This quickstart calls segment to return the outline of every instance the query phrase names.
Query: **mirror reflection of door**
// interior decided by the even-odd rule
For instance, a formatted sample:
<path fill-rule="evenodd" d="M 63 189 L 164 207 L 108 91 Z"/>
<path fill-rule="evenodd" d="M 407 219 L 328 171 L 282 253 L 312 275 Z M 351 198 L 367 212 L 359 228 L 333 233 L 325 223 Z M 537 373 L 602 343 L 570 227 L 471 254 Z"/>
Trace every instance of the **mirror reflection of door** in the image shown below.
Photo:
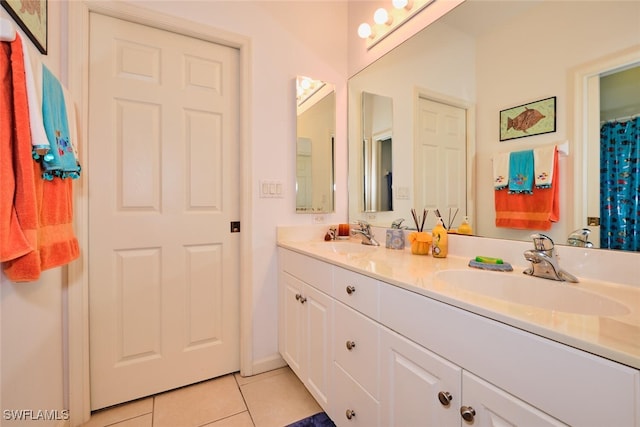
<path fill-rule="evenodd" d="M 389 97 L 363 92 L 362 97 L 363 103 L 362 108 L 363 140 L 362 152 L 363 178 L 363 212 L 371 212 L 393 211 L 393 159 L 392 128 L 393 124 L 392 99 Z"/>
<path fill-rule="evenodd" d="M 420 97 L 418 104 L 418 129 L 415 142 L 414 153 L 415 205 L 419 208 L 429 209 L 433 213 L 437 208 L 445 221 L 452 220 L 451 227 L 456 228 L 467 214 L 466 193 L 466 110 L 455 106 Z M 435 216 L 429 216 L 425 226 L 429 229 L 435 225 Z M 449 214 L 458 211 L 457 215 Z"/>

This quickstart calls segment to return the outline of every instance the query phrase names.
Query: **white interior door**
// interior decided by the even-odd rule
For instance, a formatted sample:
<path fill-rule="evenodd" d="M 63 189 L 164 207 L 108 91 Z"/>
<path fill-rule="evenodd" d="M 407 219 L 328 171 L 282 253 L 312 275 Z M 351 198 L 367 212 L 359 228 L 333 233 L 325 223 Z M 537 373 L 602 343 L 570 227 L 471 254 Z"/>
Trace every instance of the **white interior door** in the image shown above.
<path fill-rule="evenodd" d="M 239 235 L 231 232 L 230 222 L 239 219 L 239 52 L 231 48 L 94 13 L 90 16 L 90 43 L 88 151 L 89 237 L 89 279 L 91 407 L 97 409 L 239 370 Z"/>
<path fill-rule="evenodd" d="M 459 209 L 452 228 L 456 228 L 466 214 L 466 110 L 461 108 L 420 97 L 418 105 L 419 110 L 418 119 L 418 133 L 416 138 L 414 171 L 415 181 L 415 202 L 417 208 L 426 208 L 432 212 L 437 208 L 440 212 L 447 227 L 449 208 L 452 213 Z M 425 227 L 429 230 L 435 223 L 435 216 L 429 215 Z"/>

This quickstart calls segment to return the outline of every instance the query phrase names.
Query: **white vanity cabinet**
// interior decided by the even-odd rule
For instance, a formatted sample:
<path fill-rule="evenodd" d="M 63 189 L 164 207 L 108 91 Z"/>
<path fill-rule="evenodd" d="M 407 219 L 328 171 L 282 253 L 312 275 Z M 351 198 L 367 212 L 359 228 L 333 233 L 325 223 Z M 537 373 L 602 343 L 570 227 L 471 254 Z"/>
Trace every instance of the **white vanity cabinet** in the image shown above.
<path fill-rule="evenodd" d="M 331 323 L 333 318 L 333 301 L 328 294 L 318 289 L 318 287 L 330 292 L 332 281 L 330 265 L 289 251 L 280 251 L 281 259 L 281 268 L 279 274 L 279 300 L 280 304 L 279 317 L 279 349 L 282 356 L 324 410 L 328 412 L 330 393 L 332 350 Z"/>
<path fill-rule="evenodd" d="M 640 427 L 640 371 L 410 291 L 334 265 L 281 248 L 280 351 L 285 359 L 338 426 L 399 427 L 428 426 L 483 426 L 507 425 L 529 426 Z M 296 294 L 311 295 L 322 303 L 315 320 L 296 299 Z M 312 345 L 317 356 L 312 362 L 306 354 Z"/>

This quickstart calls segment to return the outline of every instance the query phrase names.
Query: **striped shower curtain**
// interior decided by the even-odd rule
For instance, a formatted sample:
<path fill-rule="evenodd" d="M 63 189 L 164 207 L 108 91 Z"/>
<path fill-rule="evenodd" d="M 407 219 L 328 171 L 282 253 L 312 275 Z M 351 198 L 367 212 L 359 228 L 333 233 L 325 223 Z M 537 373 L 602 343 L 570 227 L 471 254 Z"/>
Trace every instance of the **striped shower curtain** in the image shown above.
<path fill-rule="evenodd" d="M 615 121 L 604 123 L 601 128 L 600 190 L 601 247 L 606 248 L 633 251 L 640 251 L 640 116 L 624 121 Z"/>

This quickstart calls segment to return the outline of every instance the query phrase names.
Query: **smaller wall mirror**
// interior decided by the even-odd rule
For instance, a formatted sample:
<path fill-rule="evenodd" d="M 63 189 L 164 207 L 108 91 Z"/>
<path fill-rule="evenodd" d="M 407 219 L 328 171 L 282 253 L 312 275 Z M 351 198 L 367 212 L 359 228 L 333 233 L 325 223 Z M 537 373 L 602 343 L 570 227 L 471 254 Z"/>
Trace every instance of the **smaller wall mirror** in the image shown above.
<path fill-rule="evenodd" d="M 296 135 L 296 213 L 330 213 L 334 211 L 334 162 L 335 130 L 335 86 L 326 82 L 299 75 L 296 80 L 296 88 L 297 92 L 296 101 L 297 120 Z"/>
<path fill-rule="evenodd" d="M 370 93 L 362 92 L 362 125 L 363 191 L 363 212 L 381 212 L 393 210 L 393 199 L 392 195 L 393 181 L 392 133 L 393 123 L 393 109 L 392 98 Z"/>

